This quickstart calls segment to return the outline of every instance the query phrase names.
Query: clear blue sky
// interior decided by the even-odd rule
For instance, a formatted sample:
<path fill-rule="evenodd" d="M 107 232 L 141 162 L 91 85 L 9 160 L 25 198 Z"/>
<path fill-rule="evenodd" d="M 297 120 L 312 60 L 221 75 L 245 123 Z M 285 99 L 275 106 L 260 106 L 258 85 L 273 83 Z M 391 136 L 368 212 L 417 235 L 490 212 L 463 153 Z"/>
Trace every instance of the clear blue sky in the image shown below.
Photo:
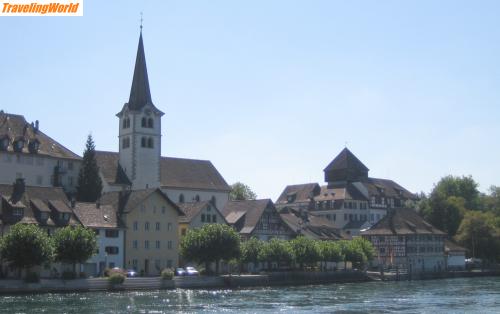
<path fill-rule="evenodd" d="M 92 131 L 98 149 L 117 151 L 118 119 L 114 116 L 128 100 L 138 40 L 140 12 L 144 12 L 144 41 L 153 101 L 164 112 L 162 150 L 163 155 L 211 160 L 228 182 L 242 181 L 251 186 L 260 197 L 277 198 L 286 184 L 323 182 L 323 169 L 346 144 L 369 167 L 371 176 L 393 179 L 414 192 L 427 191 L 444 175 L 473 175 L 484 192 L 492 184 L 500 185 L 500 5 L 499 1 L 255 1 L 85 1 L 84 17 L 0 17 L 1 40 L 0 53 L 0 109 L 24 115 L 30 121 L 38 119 L 44 131 L 77 153 L 82 153 L 86 135 Z"/>

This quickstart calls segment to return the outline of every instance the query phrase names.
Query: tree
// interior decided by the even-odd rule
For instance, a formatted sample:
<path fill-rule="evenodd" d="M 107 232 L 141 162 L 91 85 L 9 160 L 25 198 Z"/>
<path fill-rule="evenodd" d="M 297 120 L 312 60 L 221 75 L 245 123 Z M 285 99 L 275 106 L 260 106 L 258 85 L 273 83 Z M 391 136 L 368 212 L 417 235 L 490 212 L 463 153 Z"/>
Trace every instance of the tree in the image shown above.
<path fill-rule="evenodd" d="M 67 226 L 56 231 L 53 237 L 55 250 L 55 261 L 66 263 L 73 265 L 73 271 L 76 272 L 76 263 L 83 263 L 94 255 L 97 251 L 97 241 L 95 232 L 93 230 L 79 226 L 75 227 Z"/>
<path fill-rule="evenodd" d="M 495 186 L 491 186 L 489 189 L 489 194 L 483 195 L 481 196 L 483 208 L 487 211 L 489 211 L 493 213 L 498 217 L 500 217 L 500 187 Z"/>
<path fill-rule="evenodd" d="M 319 241 L 319 245 L 321 257 L 321 261 L 326 262 L 333 262 L 337 263 L 344 260 L 340 246 L 337 242 L 331 241 Z"/>
<path fill-rule="evenodd" d="M 181 253 L 184 258 L 188 260 L 192 260 L 199 263 L 205 263 L 205 267 L 208 272 L 211 261 L 216 263 L 216 275 L 219 271 L 219 262 L 222 260 L 228 261 L 234 258 L 240 258 L 240 238 L 238 233 L 232 228 L 226 225 L 220 224 L 208 224 L 198 229 L 190 229 L 181 241 Z"/>
<path fill-rule="evenodd" d="M 471 211 L 466 213 L 455 238 L 457 242 L 467 248 L 472 257 L 480 257 L 489 260 L 500 259 L 500 234 L 497 225 L 497 218 L 491 213 L 486 213 L 474 211 Z"/>
<path fill-rule="evenodd" d="M 253 263 L 255 266 L 259 261 L 259 255 L 261 251 L 264 244 L 262 241 L 254 237 L 251 237 L 250 239 L 241 243 L 241 257 L 240 259 L 242 263 Z"/>
<path fill-rule="evenodd" d="M 440 199 L 444 200 L 452 196 L 456 197 L 460 197 L 464 199 L 464 207 L 468 210 L 476 210 L 480 209 L 480 203 L 479 198 L 480 194 L 477 188 L 478 184 L 474 181 L 472 177 L 470 176 L 455 177 L 450 175 L 442 178 L 436 185 L 431 193 L 430 199 Z"/>
<path fill-rule="evenodd" d="M 32 267 L 52 261 L 54 249 L 52 241 L 44 231 L 35 225 L 27 225 L 18 223 L 11 227 L 10 232 L 2 238 L 0 248 L 1 255 L 12 267 L 20 270 L 24 269 L 28 270 Z"/>
<path fill-rule="evenodd" d="M 83 154 L 83 158 L 81 167 L 79 172 L 77 188 L 77 200 L 85 202 L 94 202 L 100 198 L 102 190 L 102 181 L 99 174 L 99 168 L 95 156 L 95 145 L 92 137 L 89 133 L 86 143 L 86 147 Z"/>
<path fill-rule="evenodd" d="M 299 264 L 301 270 L 304 268 L 304 264 L 308 265 L 312 265 L 316 263 L 320 260 L 320 253 L 319 248 L 317 244 L 314 240 L 301 236 L 300 236 L 290 241 L 290 242 L 294 257 L 294 261 Z"/>
<path fill-rule="evenodd" d="M 367 261 L 368 260 L 360 243 L 352 240 L 347 243 L 345 257 L 346 261 L 350 261 L 352 263 L 353 267 L 359 268 L 363 268 Z"/>
<path fill-rule="evenodd" d="M 292 249 L 289 241 L 282 240 L 280 239 L 274 238 L 269 241 L 265 242 L 259 255 L 259 260 L 268 263 L 268 269 L 271 262 L 275 262 L 278 264 L 278 268 L 282 263 L 290 264 L 294 258 Z"/>
<path fill-rule="evenodd" d="M 253 192 L 249 186 L 244 184 L 240 182 L 237 182 L 231 185 L 230 198 L 232 200 L 255 200 L 258 196 Z"/>
<path fill-rule="evenodd" d="M 363 252 L 367 259 L 367 261 L 372 261 L 376 254 L 375 249 L 372 244 L 371 242 L 364 238 L 360 237 L 356 237 L 351 241 L 360 248 Z"/>

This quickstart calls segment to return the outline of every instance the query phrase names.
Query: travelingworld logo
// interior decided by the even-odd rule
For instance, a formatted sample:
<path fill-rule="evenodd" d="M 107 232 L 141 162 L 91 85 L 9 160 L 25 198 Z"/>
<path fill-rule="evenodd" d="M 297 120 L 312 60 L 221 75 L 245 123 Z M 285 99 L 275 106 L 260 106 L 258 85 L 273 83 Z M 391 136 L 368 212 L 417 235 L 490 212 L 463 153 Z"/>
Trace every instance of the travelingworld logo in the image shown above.
<path fill-rule="evenodd" d="M 0 16 L 83 16 L 83 0 L 63 0 L 59 1 L 49 0 L 40 0 L 36 1 L 22 0 L 14 0 L 8 1 L 1 1 Z"/>

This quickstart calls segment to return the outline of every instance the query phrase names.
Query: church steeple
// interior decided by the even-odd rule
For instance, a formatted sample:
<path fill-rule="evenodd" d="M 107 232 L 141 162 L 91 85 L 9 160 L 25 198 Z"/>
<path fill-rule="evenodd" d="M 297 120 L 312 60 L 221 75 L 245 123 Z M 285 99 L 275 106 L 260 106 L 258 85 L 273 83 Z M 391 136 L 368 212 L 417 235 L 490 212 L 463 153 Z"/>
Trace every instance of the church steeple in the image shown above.
<path fill-rule="evenodd" d="M 147 71 L 144 49 L 142 34 L 142 24 L 141 29 L 137 53 L 135 66 L 129 101 L 128 103 L 129 109 L 134 110 L 139 110 L 147 104 L 152 102 Z"/>

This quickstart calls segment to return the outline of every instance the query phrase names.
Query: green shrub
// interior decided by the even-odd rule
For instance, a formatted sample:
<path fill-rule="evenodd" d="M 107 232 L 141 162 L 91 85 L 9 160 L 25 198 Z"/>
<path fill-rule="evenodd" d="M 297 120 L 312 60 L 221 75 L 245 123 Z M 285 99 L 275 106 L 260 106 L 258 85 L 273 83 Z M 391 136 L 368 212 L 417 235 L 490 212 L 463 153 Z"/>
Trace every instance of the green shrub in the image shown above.
<path fill-rule="evenodd" d="M 25 280 L 25 282 L 30 283 L 38 283 L 40 280 L 38 273 L 34 272 L 30 272 L 26 275 Z"/>
<path fill-rule="evenodd" d="M 114 285 L 121 284 L 124 282 L 126 277 L 122 274 L 117 272 L 111 274 L 108 279 L 110 283 Z"/>
<path fill-rule="evenodd" d="M 64 280 L 72 280 L 76 278 L 76 273 L 72 271 L 64 271 L 62 274 L 61 278 Z"/>
<path fill-rule="evenodd" d="M 165 280 L 172 280 L 174 276 L 174 271 L 168 268 L 166 269 L 164 269 L 161 273 L 161 278 Z"/>

